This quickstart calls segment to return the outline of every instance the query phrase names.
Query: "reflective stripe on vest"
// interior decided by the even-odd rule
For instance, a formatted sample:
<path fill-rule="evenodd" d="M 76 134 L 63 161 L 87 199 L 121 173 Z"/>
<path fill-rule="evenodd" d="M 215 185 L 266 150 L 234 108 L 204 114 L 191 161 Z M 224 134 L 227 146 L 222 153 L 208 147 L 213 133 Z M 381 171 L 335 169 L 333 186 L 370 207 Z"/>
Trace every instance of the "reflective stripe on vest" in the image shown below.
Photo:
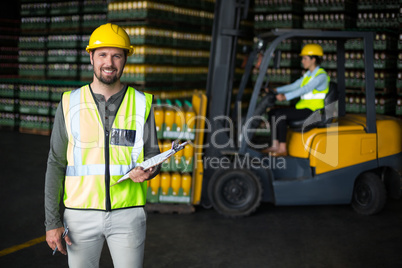
<path fill-rule="evenodd" d="M 146 183 L 134 183 L 130 180 L 110 188 L 110 199 L 106 194 L 106 188 L 115 182 L 137 164 L 143 161 L 143 140 L 144 126 L 150 111 L 152 103 L 152 95 L 143 93 L 128 87 L 118 110 L 106 144 L 104 128 L 95 102 L 88 85 L 81 88 L 63 94 L 63 109 L 69 141 L 67 151 L 67 158 L 68 164 L 66 170 L 65 190 L 64 201 L 67 208 L 96 209 L 106 210 L 106 200 L 110 200 L 112 209 L 144 205 L 146 198 Z M 105 185 L 107 166 L 109 170 L 110 180 L 109 185 Z M 106 157 L 110 165 L 106 166 Z"/>
<path fill-rule="evenodd" d="M 313 111 L 320 109 L 324 107 L 324 100 L 328 92 L 329 88 L 330 77 L 327 74 L 323 68 L 319 68 L 315 75 L 312 77 L 305 74 L 302 81 L 301 86 L 302 87 L 309 83 L 310 82 L 316 77 L 321 74 L 325 74 L 327 77 L 328 82 L 327 86 L 325 90 L 319 91 L 317 89 L 313 89 L 312 91 L 302 95 L 296 105 L 296 109 L 303 109 L 307 108 Z"/>

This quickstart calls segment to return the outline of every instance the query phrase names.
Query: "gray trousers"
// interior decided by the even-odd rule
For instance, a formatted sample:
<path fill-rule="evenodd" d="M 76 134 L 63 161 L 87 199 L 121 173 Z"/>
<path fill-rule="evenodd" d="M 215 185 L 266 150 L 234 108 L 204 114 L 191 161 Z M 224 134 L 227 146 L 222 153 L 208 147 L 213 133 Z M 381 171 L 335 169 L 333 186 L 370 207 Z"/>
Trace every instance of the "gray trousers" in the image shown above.
<path fill-rule="evenodd" d="M 142 267 L 143 261 L 146 231 L 146 210 L 142 207 L 116 210 L 111 212 L 84 210 L 80 210 L 66 209 L 64 213 L 64 220 L 65 224 L 69 229 L 69 236 L 73 245 L 67 247 L 69 268 L 95 268 L 99 267 L 99 262 L 102 249 L 106 239 L 115 268 Z"/>

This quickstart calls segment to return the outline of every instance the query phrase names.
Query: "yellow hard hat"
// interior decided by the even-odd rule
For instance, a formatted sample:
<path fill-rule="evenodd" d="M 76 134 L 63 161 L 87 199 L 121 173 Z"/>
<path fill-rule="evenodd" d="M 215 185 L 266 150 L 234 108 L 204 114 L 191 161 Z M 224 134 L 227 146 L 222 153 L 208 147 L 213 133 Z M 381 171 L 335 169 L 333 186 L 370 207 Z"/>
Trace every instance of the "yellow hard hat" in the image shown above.
<path fill-rule="evenodd" d="M 320 45 L 316 44 L 306 44 L 302 49 L 300 56 L 323 56 L 323 49 Z"/>
<path fill-rule="evenodd" d="M 100 26 L 94 30 L 90 37 L 89 44 L 86 48 L 86 50 L 89 54 L 91 50 L 102 47 L 113 47 L 120 48 L 128 50 L 128 56 L 131 56 L 133 53 L 133 46 L 131 46 L 129 37 L 125 30 L 121 27 L 114 24 L 108 23 Z"/>

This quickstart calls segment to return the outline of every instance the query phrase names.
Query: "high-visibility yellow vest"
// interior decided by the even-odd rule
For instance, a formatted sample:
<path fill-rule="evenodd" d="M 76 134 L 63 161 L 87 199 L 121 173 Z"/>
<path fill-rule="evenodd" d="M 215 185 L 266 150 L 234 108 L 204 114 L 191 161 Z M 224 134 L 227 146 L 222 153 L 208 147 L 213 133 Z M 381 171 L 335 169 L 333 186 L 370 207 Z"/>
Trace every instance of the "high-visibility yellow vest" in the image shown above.
<path fill-rule="evenodd" d="M 327 81 L 328 81 L 326 89 L 321 91 L 316 90 L 316 89 L 301 96 L 300 100 L 296 103 L 296 109 L 303 109 L 307 108 L 313 111 L 323 108 L 324 108 L 324 100 L 329 90 L 329 86 L 330 78 L 327 74 L 323 68 L 319 68 L 314 77 L 309 76 L 305 74 L 302 81 L 301 86 L 302 87 L 313 80 L 316 77 L 321 74 L 325 74 L 327 77 Z"/>
<path fill-rule="evenodd" d="M 93 96 L 88 85 L 78 89 L 64 93 L 62 99 L 64 118 L 69 141 L 67 149 L 67 163 L 65 179 L 64 203 L 67 208 L 84 209 L 110 210 L 145 205 L 146 199 L 147 182 L 137 183 L 127 180 L 111 187 L 115 182 L 144 159 L 143 144 L 144 125 L 149 115 L 152 103 L 153 95 L 140 92 L 129 86 L 119 107 L 110 132 L 106 132 L 101 119 Z"/>

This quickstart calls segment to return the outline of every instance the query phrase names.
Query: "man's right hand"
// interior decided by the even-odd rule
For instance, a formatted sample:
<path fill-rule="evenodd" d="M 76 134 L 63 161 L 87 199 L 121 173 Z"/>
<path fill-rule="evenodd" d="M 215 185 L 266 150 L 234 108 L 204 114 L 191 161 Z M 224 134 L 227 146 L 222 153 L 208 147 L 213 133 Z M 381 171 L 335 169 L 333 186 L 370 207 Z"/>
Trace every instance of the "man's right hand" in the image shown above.
<path fill-rule="evenodd" d="M 57 247 L 60 252 L 65 255 L 67 254 L 67 252 L 62 242 L 62 235 L 64 231 L 64 227 L 60 227 L 60 228 L 53 229 L 46 232 L 46 240 L 50 248 L 53 250 Z M 71 245 L 72 244 L 67 234 L 64 239 L 68 245 Z"/>

